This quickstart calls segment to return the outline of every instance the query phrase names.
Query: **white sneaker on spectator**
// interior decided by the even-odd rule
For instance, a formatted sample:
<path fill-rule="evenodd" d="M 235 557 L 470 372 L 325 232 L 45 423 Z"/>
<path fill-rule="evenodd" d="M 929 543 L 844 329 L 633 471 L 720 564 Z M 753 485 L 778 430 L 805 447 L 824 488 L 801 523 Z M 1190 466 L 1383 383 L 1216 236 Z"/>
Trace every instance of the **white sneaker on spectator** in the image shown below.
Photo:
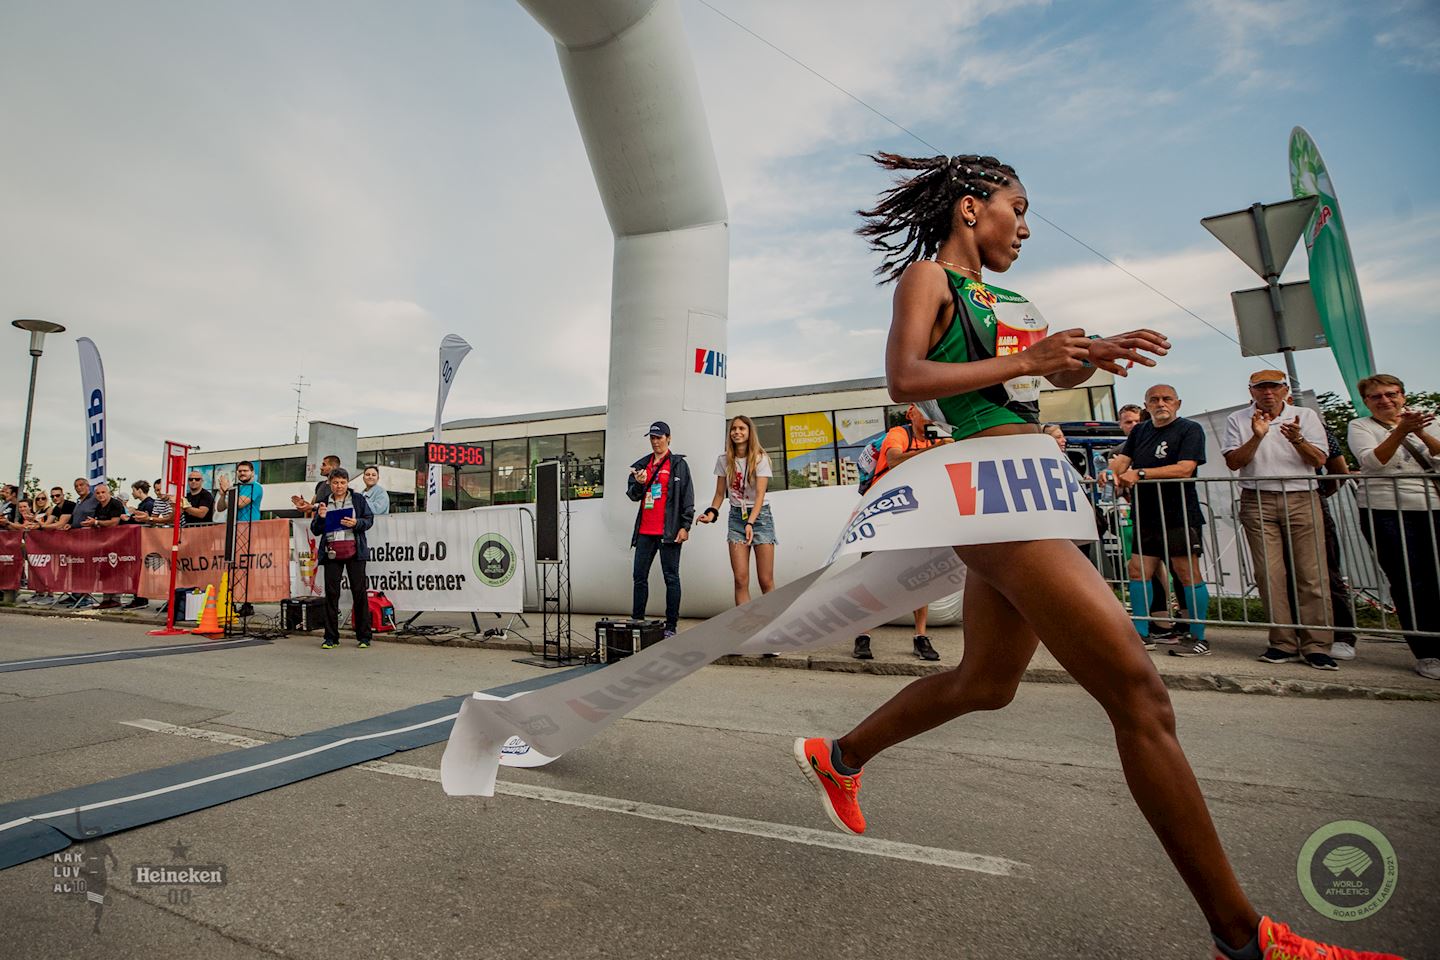
<path fill-rule="evenodd" d="M 1356 650 L 1354 645 L 1348 642 L 1340 641 L 1335 641 L 1332 645 L 1331 655 L 1334 659 L 1347 661 L 1355 659 L 1356 655 Z"/>
<path fill-rule="evenodd" d="M 1440 680 L 1440 658 L 1426 658 L 1418 661 L 1416 667 L 1416 672 L 1421 676 L 1429 679 Z"/>

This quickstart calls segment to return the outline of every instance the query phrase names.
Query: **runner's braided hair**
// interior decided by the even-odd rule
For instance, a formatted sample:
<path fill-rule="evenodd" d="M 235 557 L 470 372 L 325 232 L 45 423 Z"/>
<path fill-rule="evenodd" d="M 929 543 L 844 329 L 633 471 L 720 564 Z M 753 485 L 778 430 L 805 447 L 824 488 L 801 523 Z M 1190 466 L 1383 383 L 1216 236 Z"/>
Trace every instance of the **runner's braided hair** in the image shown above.
<path fill-rule="evenodd" d="M 896 280 L 908 265 L 921 259 L 933 257 L 952 230 L 954 204 L 967 194 L 986 201 L 997 187 L 1006 186 L 1018 178 L 1015 169 L 992 156 L 964 155 L 915 158 L 880 151 L 869 157 L 887 170 L 917 170 L 922 172 L 907 179 L 902 179 L 883 193 L 873 209 L 856 211 L 866 222 L 855 232 L 867 238 L 871 248 L 887 255 L 875 272 L 885 282 Z"/>

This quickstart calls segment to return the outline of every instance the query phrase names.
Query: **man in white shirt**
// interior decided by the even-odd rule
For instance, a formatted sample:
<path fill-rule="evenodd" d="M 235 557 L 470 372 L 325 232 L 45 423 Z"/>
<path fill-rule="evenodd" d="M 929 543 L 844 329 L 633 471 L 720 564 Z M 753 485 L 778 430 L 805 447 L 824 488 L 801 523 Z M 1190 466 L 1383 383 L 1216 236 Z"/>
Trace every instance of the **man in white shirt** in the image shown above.
<path fill-rule="evenodd" d="M 1239 475 L 1239 511 L 1266 615 L 1272 623 L 1311 625 L 1300 628 L 1270 627 L 1268 645 L 1259 660 L 1270 663 L 1301 662 L 1322 670 L 1339 669 L 1331 654 L 1333 632 L 1315 627 L 1332 623 L 1327 587 L 1328 576 L 1315 471 L 1326 463 L 1328 446 L 1323 422 L 1313 410 L 1292 405 L 1285 373 L 1271 369 L 1252 373 L 1249 382 L 1252 404 L 1228 417 L 1222 448 L 1227 466 Z M 1299 610 L 1292 610 L 1290 586 L 1293 582 Z"/>

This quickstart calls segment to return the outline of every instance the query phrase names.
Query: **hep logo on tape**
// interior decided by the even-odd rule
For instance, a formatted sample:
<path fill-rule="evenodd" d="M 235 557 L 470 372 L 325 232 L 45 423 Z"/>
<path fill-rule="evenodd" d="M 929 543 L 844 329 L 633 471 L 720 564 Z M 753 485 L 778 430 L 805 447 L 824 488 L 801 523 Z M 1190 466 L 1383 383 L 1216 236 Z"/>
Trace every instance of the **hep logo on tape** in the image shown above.
<path fill-rule="evenodd" d="M 946 465 L 960 515 L 967 516 L 1049 511 L 1074 513 L 1086 500 L 1074 469 L 1056 457 L 962 461 Z"/>

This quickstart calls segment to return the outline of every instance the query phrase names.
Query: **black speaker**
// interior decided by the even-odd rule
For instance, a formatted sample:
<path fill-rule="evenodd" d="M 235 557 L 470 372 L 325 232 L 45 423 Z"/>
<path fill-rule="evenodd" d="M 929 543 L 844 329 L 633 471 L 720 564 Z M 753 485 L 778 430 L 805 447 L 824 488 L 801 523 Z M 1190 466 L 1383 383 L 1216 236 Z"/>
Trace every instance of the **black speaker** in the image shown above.
<path fill-rule="evenodd" d="M 319 597 L 297 597 L 282 599 L 281 604 L 284 627 L 287 631 L 307 632 L 324 627 L 324 599 Z"/>
<path fill-rule="evenodd" d="M 598 644 L 604 648 L 605 663 L 613 663 L 663 640 L 664 620 L 606 620 L 596 621 L 595 627 Z"/>
<path fill-rule="evenodd" d="M 559 519 L 561 484 L 561 464 L 557 461 L 544 461 L 535 466 L 536 488 L 536 560 L 541 563 L 561 563 L 559 537 Z"/>

